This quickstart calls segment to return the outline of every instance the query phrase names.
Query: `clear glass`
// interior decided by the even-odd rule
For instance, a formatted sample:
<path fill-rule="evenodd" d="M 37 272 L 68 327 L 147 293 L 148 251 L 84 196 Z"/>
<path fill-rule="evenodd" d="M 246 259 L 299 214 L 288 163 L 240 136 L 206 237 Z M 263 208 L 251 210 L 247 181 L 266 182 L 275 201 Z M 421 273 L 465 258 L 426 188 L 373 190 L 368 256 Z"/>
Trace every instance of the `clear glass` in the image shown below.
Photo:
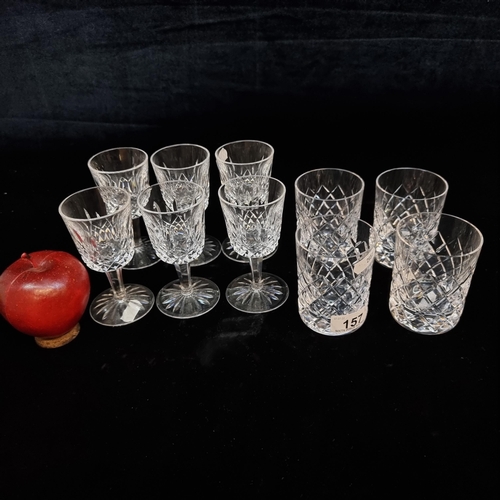
<path fill-rule="evenodd" d="M 137 205 L 137 196 L 141 190 L 149 185 L 148 162 L 148 155 L 142 150 L 131 147 L 124 147 L 105 150 L 91 157 L 88 162 L 88 167 L 97 186 L 115 186 L 126 190 L 131 196 L 134 239 L 134 255 L 124 269 L 134 270 L 146 268 L 159 262 L 149 239 L 144 233 L 141 223 L 141 215 Z"/>
<path fill-rule="evenodd" d="M 433 335 L 444 333 L 455 327 L 461 317 L 468 292 L 483 242 L 483 236 L 477 228 L 465 220 L 448 214 L 430 213 L 419 213 L 410 215 L 400 221 L 396 230 L 395 256 L 390 293 L 389 306 L 392 315 L 399 324 L 411 331 L 422 334 Z"/>
<path fill-rule="evenodd" d="M 90 306 L 90 315 L 98 323 L 108 326 L 122 326 L 138 320 L 150 311 L 154 303 L 154 294 L 147 288 L 141 285 L 133 284 L 123 285 L 122 269 L 134 256 L 134 244 L 131 213 L 131 195 L 121 188 L 106 186 L 99 186 L 77 192 L 67 197 L 59 206 L 59 212 L 85 264 L 94 271 L 105 272 L 112 287 L 97 296 Z"/>
<path fill-rule="evenodd" d="M 348 334 L 360 328 L 366 322 L 376 240 L 373 228 L 363 220 L 358 220 L 354 229 L 347 235 L 341 235 L 337 230 L 339 221 L 333 216 L 312 218 L 305 227 L 297 227 L 296 238 L 298 288 L 298 301 L 299 315 L 306 326 L 312 330 L 323 335 L 336 336 Z"/>
<path fill-rule="evenodd" d="M 158 309 L 164 314 L 173 318 L 184 319 L 200 316 L 213 309 L 219 300 L 220 294 L 219 288 L 211 280 L 191 276 L 191 263 L 199 257 L 203 251 L 205 240 L 205 191 L 198 183 L 181 180 L 156 183 L 140 193 L 138 203 L 154 248 L 162 261 L 175 266 L 179 279 L 165 285 L 159 292 L 156 302 Z"/>
<path fill-rule="evenodd" d="M 409 215 L 424 212 L 432 212 L 438 214 L 442 212 L 448 190 L 448 182 L 436 173 L 422 169 L 402 167 L 386 171 L 380 174 L 376 180 L 374 215 L 374 228 L 378 236 L 378 242 L 376 248 L 376 261 L 389 268 L 393 267 L 394 257 L 395 229 L 399 221 Z"/>
<path fill-rule="evenodd" d="M 226 290 L 226 298 L 231 305 L 238 310 L 249 313 L 264 313 L 280 307 L 286 300 L 289 294 L 288 286 L 282 279 L 272 274 L 262 272 L 262 260 L 276 250 L 280 236 L 285 195 L 286 189 L 282 182 L 271 177 L 263 176 L 245 176 L 229 179 L 219 189 L 219 196 L 229 237 L 235 251 L 250 261 L 251 272 L 237 278 L 231 282 Z"/>
<path fill-rule="evenodd" d="M 151 161 L 156 178 L 158 182 L 178 180 L 183 180 L 199 184 L 203 187 L 205 194 L 204 208 L 208 208 L 210 192 L 210 154 L 208 150 L 201 146 L 193 144 L 178 144 L 162 148 L 154 153 L 151 157 Z M 192 267 L 206 264 L 216 259 L 219 255 L 221 251 L 221 243 L 214 237 L 209 235 L 205 235 L 205 243 L 202 252 L 198 258 L 191 262 Z"/>
<path fill-rule="evenodd" d="M 274 157 L 274 148 L 267 143 L 255 140 L 240 140 L 225 144 L 217 149 L 215 153 L 216 161 L 220 176 L 221 184 L 225 184 L 230 179 L 238 177 L 252 175 L 271 176 Z M 222 243 L 222 252 L 227 258 L 240 263 L 248 263 L 248 259 L 236 253 L 228 236 Z M 275 252 L 265 257 L 266 259 L 272 256 Z"/>
<path fill-rule="evenodd" d="M 295 182 L 295 199 L 297 227 L 303 227 L 311 219 L 320 216 L 329 218 L 329 223 L 336 227 L 336 231 L 347 237 L 351 228 L 355 228 L 360 217 L 364 188 L 364 182 L 361 177 L 354 173 L 346 170 L 333 168 L 323 168 L 306 172 L 298 177 Z"/>

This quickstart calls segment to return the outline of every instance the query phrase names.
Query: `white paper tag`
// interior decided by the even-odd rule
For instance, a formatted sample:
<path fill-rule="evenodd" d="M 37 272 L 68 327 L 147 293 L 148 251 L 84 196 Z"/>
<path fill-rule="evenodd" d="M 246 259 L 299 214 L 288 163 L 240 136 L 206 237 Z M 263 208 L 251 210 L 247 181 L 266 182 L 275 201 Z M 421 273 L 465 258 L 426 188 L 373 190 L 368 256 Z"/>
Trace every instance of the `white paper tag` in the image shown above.
<path fill-rule="evenodd" d="M 367 314 L 368 307 L 364 306 L 356 312 L 344 315 L 332 316 L 330 326 L 330 331 L 334 333 L 346 333 L 354 329 L 358 328 L 365 322 Z"/>
<path fill-rule="evenodd" d="M 141 308 L 141 306 L 140 302 L 136 301 L 131 301 L 127 306 L 123 312 L 121 317 L 122 321 L 127 322 L 125 323 L 134 321 L 137 315 Z"/>
<path fill-rule="evenodd" d="M 354 265 L 353 269 L 355 274 L 359 274 L 372 264 L 374 257 L 375 253 L 375 249 L 370 249 L 370 251 L 361 259 Z"/>
<path fill-rule="evenodd" d="M 221 161 L 225 161 L 228 157 L 227 151 L 224 149 L 226 148 L 222 148 L 219 152 L 219 158 Z"/>

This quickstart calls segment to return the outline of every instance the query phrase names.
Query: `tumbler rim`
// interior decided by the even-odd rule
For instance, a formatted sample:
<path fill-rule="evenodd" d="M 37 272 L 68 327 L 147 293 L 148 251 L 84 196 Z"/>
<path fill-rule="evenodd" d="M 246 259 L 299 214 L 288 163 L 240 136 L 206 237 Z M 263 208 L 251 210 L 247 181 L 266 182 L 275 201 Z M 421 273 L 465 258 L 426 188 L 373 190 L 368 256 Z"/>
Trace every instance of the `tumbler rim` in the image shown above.
<path fill-rule="evenodd" d="M 64 219 L 76 222 L 83 222 L 94 221 L 103 219 L 114 216 L 119 213 L 127 209 L 127 205 L 131 207 L 131 200 L 132 198 L 129 192 L 124 189 L 118 187 L 112 186 L 93 186 L 91 187 L 82 189 L 71 194 L 64 198 L 59 205 L 58 210 L 60 216 Z M 120 207 L 114 212 L 110 214 L 106 214 L 98 217 L 84 218 L 77 218 L 69 216 L 63 213 L 63 209 L 62 208 L 65 203 L 69 201 L 70 198 L 88 191 L 103 191 L 101 190 L 116 191 L 125 194 L 127 199 L 127 203 Z"/>
<path fill-rule="evenodd" d="M 158 168 L 162 170 L 171 170 L 180 171 L 190 169 L 197 166 L 201 165 L 206 162 L 210 160 L 210 154 L 209 150 L 205 147 L 198 144 L 192 143 L 178 143 L 159 148 L 151 155 L 150 160 L 153 168 Z M 166 167 L 160 165 L 154 161 L 154 157 L 159 153 L 168 149 L 178 148 L 185 146 L 191 146 L 200 149 L 206 153 L 206 158 L 199 163 L 195 163 L 184 167 Z"/>
<path fill-rule="evenodd" d="M 422 198 L 415 197 L 412 199 L 417 200 L 428 200 L 440 198 L 447 195 L 449 189 L 449 185 L 445 178 L 439 174 L 433 171 L 416 167 L 395 167 L 397 168 L 390 169 L 383 172 L 378 175 L 375 182 L 376 184 L 376 188 L 388 195 L 393 196 L 399 198 L 404 198 L 404 196 L 397 195 L 388 190 L 384 188 L 380 185 L 380 181 L 381 177 L 387 174 L 395 171 L 412 170 L 420 172 L 427 173 L 431 174 L 443 181 L 444 185 L 444 189 L 442 193 L 432 196 L 420 197 Z"/>
<path fill-rule="evenodd" d="M 480 252 L 482 248 L 484 241 L 484 237 L 481 231 L 473 224 L 467 220 L 462 218 L 461 217 L 446 213 L 432 212 L 422 212 L 422 214 L 426 214 L 439 216 L 439 222 L 443 216 L 447 218 L 453 219 L 464 223 L 475 231 L 479 237 L 479 240 L 474 249 L 464 253 L 449 255 L 449 257 L 453 258 L 470 256 Z M 396 226 L 396 234 L 399 239 L 407 246 L 411 246 L 410 242 L 400 234 L 400 228 L 403 222 L 408 219 L 415 217 L 415 214 L 410 214 L 400 220 Z"/>
<path fill-rule="evenodd" d="M 226 164 L 237 165 L 249 165 L 254 163 L 258 163 L 266 161 L 273 157 L 275 152 L 274 147 L 268 143 L 264 141 L 251 139 L 241 140 L 231 141 L 226 143 L 222 145 L 217 148 L 214 155 L 216 160 Z M 252 161 L 242 162 L 238 162 L 223 160 L 218 157 L 220 151 L 224 148 L 230 145 L 239 143 L 258 143 L 263 144 L 269 147 L 271 151 L 270 151 L 269 155 L 261 159 Z"/>
<path fill-rule="evenodd" d="M 286 187 L 284 183 L 278 179 L 270 176 L 258 175 L 254 175 L 250 176 L 245 176 L 245 177 L 266 179 L 274 181 L 280 184 L 283 188 L 283 192 L 279 197 L 272 201 L 266 203 L 262 205 L 240 205 L 237 203 L 230 202 L 223 198 L 221 194 L 223 189 L 229 183 L 237 180 L 241 180 L 240 177 L 229 179 L 226 183 L 221 185 L 218 189 L 218 196 L 220 201 L 226 205 L 232 207 L 239 207 L 249 209 L 261 208 L 265 206 L 270 206 L 275 204 L 281 201 L 285 197 L 286 193 Z"/>
<path fill-rule="evenodd" d="M 128 172 L 142 168 L 147 164 L 149 158 L 147 153 L 143 150 L 139 148 L 126 146 L 128 147 L 116 147 L 103 150 L 95 154 L 88 160 L 87 165 L 90 170 L 100 173 L 109 173 L 114 174 Z M 110 170 L 112 171 L 104 170 L 99 170 L 91 165 L 92 160 L 101 155 L 115 150 L 130 150 L 137 151 L 145 155 L 145 159 L 138 165 L 128 168 L 120 170 Z"/>
<path fill-rule="evenodd" d="M 181 180 L 170 180 L 168 181 L 164 181 L 152 184 L 144 189 L 140 192 L 137 198 L 137 203 L 141 211 L 144 211 L 150 214 L 168 214 L 181 213 L 186 212 L 194 208 L 200 204 L 200 203 L 204 203 L 205 197 L 205 192 L 203 188 L 200 184 L 191 181 Z M 162 185 L 175 184 L 180 184 L 178 183 L 193 185 L 200 190 L 201 194 L 200 199 L 186 207 L 181 210 L 159 210 L 161 211 L 147 209 L 141 202 L 146 192 L 151 191 L 156 187 L 161 187 Z"/>
<path fill-rule="evenodd" d="M 296 178 L 294 183 L 295 191 L 301 194 L 305 198 L 311 199 L 315 199 L 315 196 L 312 196 L 305 193 L 298 187 L 299 180 L 308 174 L 323 171 L 327 171 L 344 172 L 352 175 L 357 178 L 361 181 L 361 186 L 359 190 L 352 194 L 341 198 L 334 198 L 340 200 L 346 199 L 345 200 L 353 198 L 358 196 L 364 192 L 365 183 L 362 177 L 354 172 L 350 170 L 339 168 L 329 167 L 325 167 L 307 171 L 301 174 Z"/>

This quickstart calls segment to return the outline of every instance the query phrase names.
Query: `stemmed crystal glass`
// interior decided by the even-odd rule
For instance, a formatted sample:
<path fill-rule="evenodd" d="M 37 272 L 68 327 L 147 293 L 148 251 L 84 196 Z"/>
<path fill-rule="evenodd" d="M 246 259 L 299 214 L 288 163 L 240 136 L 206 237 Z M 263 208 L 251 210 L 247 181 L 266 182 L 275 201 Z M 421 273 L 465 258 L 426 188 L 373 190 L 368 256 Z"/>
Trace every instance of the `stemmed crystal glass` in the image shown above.
<path fill-rule="evenodd" d="M 208 150 L 201 146 L 193 144 L 178 144 L 159 149 L 151 157 L 151 162 L 158 182 L 177 180 L 183 180 L 197 183 L 203 187 L 205 194 L 204 209 L 208 208 L 210 189 L 210 175 L 209 171 L 210 161 L 210 154 Z M 221 243 L 214 237 L 209 235 L 205 235 L 205 241 L 202 253 L 198 258 L 191 262 L 191 266 L 197 266 L 209 263 L 218 257 L 221 251 Z"/>
<path fill-rule="evenodd" d="M 131 212 L 131 195 L 123 189 L 110 186 L 98 186 L 79 191 L 65 198 L 59 206 L 59 212 L 85 264 L 94 271 L 105 272 L 112 287 L 97 296 L 90 306 L 90 315 L 98 323 L 108 326 L 121 326 L 137 321 L 150 311 L 154 303 L 154 294 L 145 286 L 134 284 L 123 284 L 122 269 L 132 258 L 134 253 L 134 245 Z"/>
<path fill-rule="evenodd" d="M 179 279 L 169 283 L 160 290 L 156 302 L 157 306 L 162 313 L 171 317 L 183 319 L 197 317 L 210 311 L 218 302 L 220 295 L 219 288 L 210 280 L 198 277 L 191 277 L 190 267 L 192 262 L 197 259 L 203 250 L 205 239 L 205 191 L 200 185 L 190 181 L 176 180 L 154 184 L 140 193 L 138 203 L 153 245 L 160 259 L 175 266 Z"/>
<path fill-rule="evenodd" d="M 266 176 L 244 176 L 227 180 L 218 191 L 228 234 L 235 251 L 250 261 L 251 272 L 237 278 L 230 283 L 226 291 L 226 298 L 233 307 L 241 311 L 251 313 L 261 313 L 273 310 L 281 306 L 286 300 L 289 294 L 288 286 L 281 278 L 269 273 L 262 272 L 262 259 L 276 250 L 280 236 L 286 187 L 279 180 Z"/>
<path fill-rule="evenodd" d="M 240 140 L 225 144 L 216 150 L 215 156 L 220 176 L 221 184 L 225 184 L 230 179 L 243 176 L 254 175 L 270 176 L 271 174 L 274 156 L 274 148 L 270 145 L 264 142 L 255 140 Z M 225 256 L 234 261 L 242 263 L 248 263 L 248 259 L 240 255 L 235 251 L 229 238 L 225 238 L 222 243 L 222 251 Z M 264 257 L 269 258 L 274 252 Z"/>
<path fill-rule="evenodd" d="M 137 196 L 141 190 L 149 185 L 148 162 L 148 155 L 141 149 L 130 147 L 123 147 L 105 150 L 91 157 L 88 162 L 88 167 L 97 186 L 115 186 L 126 190 L 131 194 L 132 206 L 132 217 L 134 236 L 134 253 L 132 259 L 124 268 L 132 270 L 145 268 L 160 262 L 149 239 L 142 234 L 141 223 L 141 213 L 137 206 Z"/>

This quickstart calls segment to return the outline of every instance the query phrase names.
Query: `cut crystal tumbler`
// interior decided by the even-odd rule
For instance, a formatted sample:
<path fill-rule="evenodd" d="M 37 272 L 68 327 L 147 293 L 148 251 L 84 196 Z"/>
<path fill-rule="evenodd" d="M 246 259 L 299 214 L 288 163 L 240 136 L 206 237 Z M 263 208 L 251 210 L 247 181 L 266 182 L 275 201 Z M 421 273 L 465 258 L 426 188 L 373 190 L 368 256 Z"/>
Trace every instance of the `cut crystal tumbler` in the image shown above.
<path fill-rule="evenodd" d="M 331 168 L 324 168 L 307 172 L 299 176 L 295 182 L 295 196 L 297 227 L 302 227 L 307 224 L 309 220 L 318 217 L 328 217 L 330 225 L 336 228 L 336 232 L 346 237 L 351 229 L 357 227 L 357 222 L 360 216 L 364 187 L 364 181 L 356 174 L 346 170 Z"/>
<path fill-rule="evenodd" d="M 421 213 L 406 217 L 397 225 L 395 255 L 389 303 L 391 314 L 400 325 L 414 332 L 431 335 L 443 333 L 452 329 L 458 322 L 463 311 L 466 298 L 483 242 L 483 237 L 479 230 L 467 221 L 451 215 L 431 213 Z"/>
<path fill-rule="evenodd" d="M 446 180 L 437 174 L 429 171 L 415 168 L 397 168 L 381 173 L 376 180 L 374 215 L 374 228 L 378 236 L 378 242 L 376 248 L 376 261 L 389 268 L 393 268 L 394 254 L 395 229 L 399 221 L 409 215 L 424 212 L 433 212 L 438 216 L 442 211 L 448 190 L 448 184 Z"/>
<path fill-rule="evenodd" d="M 337 221 L 335 217 L 318 217 L 309 221 L 306 227 L 298 227 L 296 233 L 297 270 L 298 278 L 298 302 L 299 314 L 304 324 L 314 331 L 323 335 L 336 336 L 351 333 L 362 326 L 367 316 L 375 247 L 375 234 L 371 226 L 360 219 L 347 235 L 341 235 L 337 230 Z"/>

